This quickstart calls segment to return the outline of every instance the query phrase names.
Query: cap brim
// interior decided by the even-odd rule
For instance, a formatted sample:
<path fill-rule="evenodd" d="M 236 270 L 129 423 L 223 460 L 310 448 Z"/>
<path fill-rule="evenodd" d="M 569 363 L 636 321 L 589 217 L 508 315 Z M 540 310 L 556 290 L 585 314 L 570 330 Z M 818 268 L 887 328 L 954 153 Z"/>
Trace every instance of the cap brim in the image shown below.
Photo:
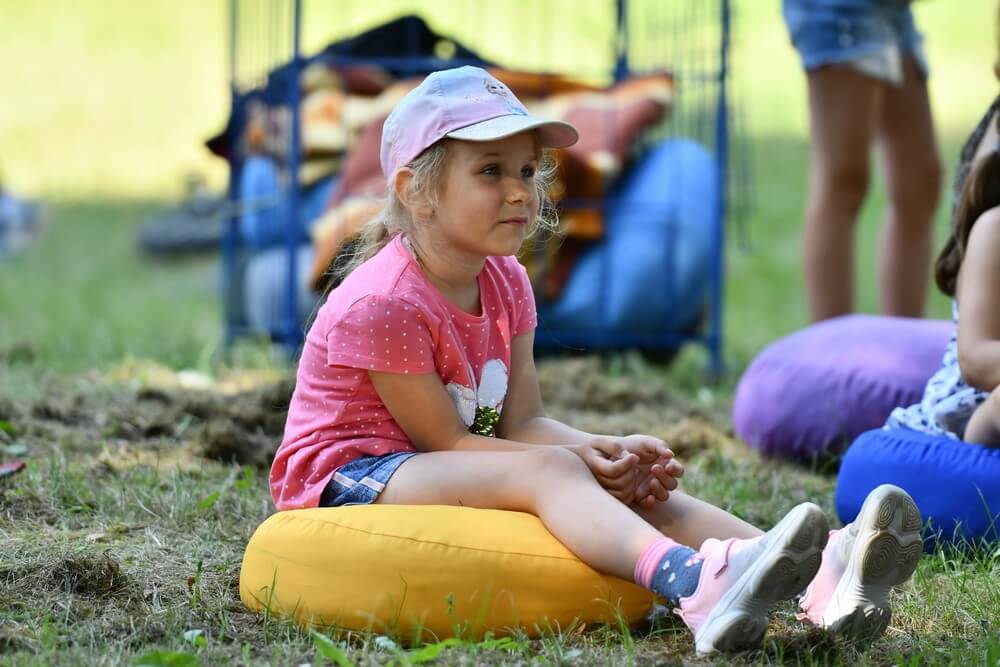
<path fill-rule="evenodd" d="M 544 148 L 564 148 L 575 144 L 579 137 L 576 128 L 571 124 L 561 121 L 514 114 L 510 114 L 486 120 L 449 132 L 446 136 L 453 139 L 469 141 L 490 141 L 502 139 L 526 131 L 536 131 Z"/>

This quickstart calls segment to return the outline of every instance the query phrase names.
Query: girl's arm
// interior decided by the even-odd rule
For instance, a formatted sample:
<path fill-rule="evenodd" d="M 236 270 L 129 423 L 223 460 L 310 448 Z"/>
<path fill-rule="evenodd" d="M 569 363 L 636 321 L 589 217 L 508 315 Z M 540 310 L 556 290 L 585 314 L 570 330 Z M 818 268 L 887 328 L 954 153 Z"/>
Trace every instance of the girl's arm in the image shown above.
<path fill-rule="evenodd" d="M 498 434 L 516 441 L 537 444 L 571 443 L 595 447 L 617 461 L 634 454 L 637 463 L 638 481 L 636 498 L 641 506 L 650 507 L 656 501 L 664 501 L 677 486 L 676 479 L 683 475 L 683 467 L 673 459 L 673 453 L 661 439 L 639 434 L 622 437 L 597 435 L 578 430 L 544 415 L 533 354 L 534 333 L 530 331 L 515 337 L 511 345 L 511 365 L 507 393 L 497 430 Z"/>
<path fill-rule="evenodd" d="M 529 331 L 514 338 L 511 344 L 511 358 L 507 392 L 497 430 L 501 436 L 536 444 L 569 443 L 587 443 L 594 439 L 594 435 L 576 429 L 544 415 L 533 354 L 534 332 Z"/>
<path fill-rule="evenodd" d="M 418 450 L 423 451 L 471 450 L 498 451 L 517 451 L 535 448 L 534 444 L 498 438 L 491 438 L 469 433 L 439 376 L 434 373 L 420 374 L 405 374 L 369 371 L 369 375 L 378 394 L 397 423 Z"/>
<path fill-rule="evenodd" d="M 968 238 L 965 255 L 962 261 L 958 285 L 959 319 L 957 339 L 959 364 L 962 377 L 970 385 L 988 393 L 1000 385 L 1000 268 L 1000 210 L 995 208 L 986 212 L 975 222 Z"/>
<path fill-rule="evenodd" d="M 438 375 L 434 373 L 422 374 L 404 374 L 369 371 L 369 375 L 379 396 L 396 422 L 418 450 L 425 452 L 457 450 L 472 451 L 520 451 L 533 449 L 544 446 L 510 439 L 485 437 L 469 432 Z M 561 443 L 583 459 L 605 487 L 616 497 L 630 485 L 625 473 L 635 465 L 635 460 L 627 457 L 614 460 L 601 447 L 601 443 Z"/>

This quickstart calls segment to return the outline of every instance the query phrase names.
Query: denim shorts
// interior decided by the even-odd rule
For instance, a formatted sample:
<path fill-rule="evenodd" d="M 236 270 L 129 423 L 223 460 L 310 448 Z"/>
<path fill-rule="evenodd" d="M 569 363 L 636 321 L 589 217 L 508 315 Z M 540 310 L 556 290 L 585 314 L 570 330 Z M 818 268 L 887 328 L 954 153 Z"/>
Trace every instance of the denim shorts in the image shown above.
<path fill-rule="evenodd" d="M 783 12 L 792 42 L 798 52 L 807 71 L 829 64 L 842 64 L 851 65 L 863 73 L 890 84 L 899 85 L 903 82 L 903 61 L 908 56 L 913 58 L 921 75 L 926 78 L 928 71 L 921 35 L 916 28 L 909 3 L 904 0 L 783 0 Z"/>
<path fill-rule="evenodd" d="M 365 455 L 337 469 L 324 489 L 320 499 L 319 507 L 334 507 L 348 505 L 370 504 L 374 503 L 390 478 L 402 463 L 417 453 L 415 452 L 398 452 L 379 456 Z"/>

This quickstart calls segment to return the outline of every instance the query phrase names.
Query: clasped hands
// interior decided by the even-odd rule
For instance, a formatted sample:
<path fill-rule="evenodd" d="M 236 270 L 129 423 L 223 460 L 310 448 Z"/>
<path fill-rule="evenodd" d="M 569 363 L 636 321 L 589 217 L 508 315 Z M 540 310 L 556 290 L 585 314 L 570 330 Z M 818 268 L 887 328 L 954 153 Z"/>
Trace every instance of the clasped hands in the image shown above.
<path fill-rule="evenodd" d="M 644 509 L 651 509 L 656 503 L 667 500 L 669 493 L 677 488 L 679 479 L 683 474 L 683 468 L 664 441 L 650 436 L 637 434 L 622 437 L 598 436 L 586 444 L 576 448 L 576 452 L 583 460 L 599 483 L 613 496 L 627 505 L 637 505 Z"/>

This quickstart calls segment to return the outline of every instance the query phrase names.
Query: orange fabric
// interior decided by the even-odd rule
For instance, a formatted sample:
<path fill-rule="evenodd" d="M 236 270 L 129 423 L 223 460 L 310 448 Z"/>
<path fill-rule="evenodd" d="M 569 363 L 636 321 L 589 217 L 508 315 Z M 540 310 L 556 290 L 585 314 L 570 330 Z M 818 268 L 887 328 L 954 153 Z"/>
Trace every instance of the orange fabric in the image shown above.
<path fill-rule="evenodd" d="M 494 67 L 486 69 L 490 74 L 504 82 L 522 101 L 529 99 L 541 99 L 561 94 L 587 91 L 600 92 L 602 88 L 570 79 L 560 75 L 554 74 L 523 72 Z"/>

